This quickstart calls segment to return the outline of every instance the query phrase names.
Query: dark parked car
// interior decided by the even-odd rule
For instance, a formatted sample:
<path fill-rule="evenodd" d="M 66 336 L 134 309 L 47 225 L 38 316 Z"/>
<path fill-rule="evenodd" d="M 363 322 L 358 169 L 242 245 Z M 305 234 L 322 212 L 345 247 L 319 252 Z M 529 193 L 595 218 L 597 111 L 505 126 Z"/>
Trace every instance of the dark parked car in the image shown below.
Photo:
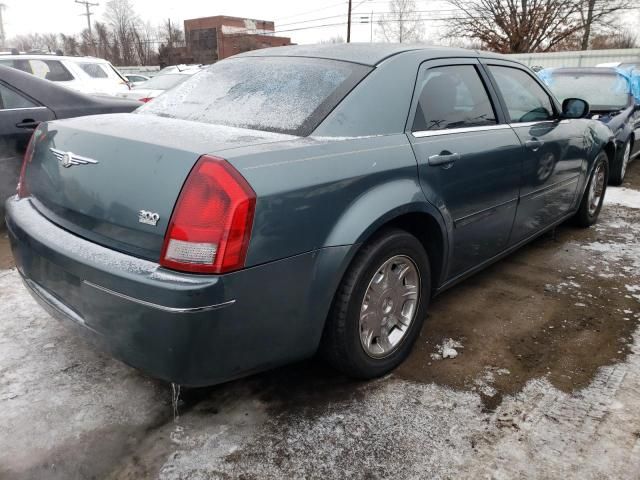
<path fill-rule="evenodd" d="M 544 70 L 538 73 L 560 101 L 578 94 L 589 103 L 592 116 L 610 127 L 615 136 L 617 145 L 617 154 L 610 166 L 610 184 L 619 185 L 623 182 L 629 162 L 640 153 L 640 93 L 640 71 L 624 71 L 611 68 L 595 67 L 591 68 L 561 68 Z"/>
<path fill-rule="evenodd" d="M 114 98 L 89 96 L 58 85 L 52 82 L 10 67 L 0 66 L 0 143 L 6 151 L 12 150 L 17 142 L 18 148 L 24 148 L 35 128 L 40 122 L 57 119 L 105 113 L 123 113 L 130 112 L 140 106 L 140 102 L 122 100 Z"/>
<path fill-rule="evenodd" d="M 31 293 L 47 310 L 105 344 L 119 358 L 160 378 L 186 385 L 208 385 L 308 357 L 320 350 L 333 365 L 350 375 L 365 378 L 381 375 L 398 365 L 408 354 L 421 328 L 431 298 L 569 218 L 584 227 L 595 223 L 602 205 L 610 160 L 616 151 L 610 130 L 600 122 L 580 118 L 589 111 L 585 101 L 568 98 L 562 108 L 531 70 L 506 58 L 466 50 L 354 44 L 338 46 L 299 46 L 253 51 L 217 63 L 133 113 L 51 122 L 38 127 L 28 151 L 17 195 L 7 201 L 9 236 L 18 269 Z M 539 165 L 550 155 L 555 168 L 540 178 Z"/>

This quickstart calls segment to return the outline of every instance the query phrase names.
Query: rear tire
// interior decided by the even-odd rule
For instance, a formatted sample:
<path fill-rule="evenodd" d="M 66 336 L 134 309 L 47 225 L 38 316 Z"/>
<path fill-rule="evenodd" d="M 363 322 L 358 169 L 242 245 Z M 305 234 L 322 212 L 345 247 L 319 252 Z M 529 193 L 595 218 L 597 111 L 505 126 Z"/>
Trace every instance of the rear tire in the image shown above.
<path fill-rule="evenodd" d="M 619 154 L 616 154 L 616 159 L 611 167 L 609 182 L 611 185 L 618 186 L 623 183 L 627 168 L 630 161 L 631 149 L 631 139 L 628 139 L 621 150 Z"/>
<path fill-rule="evenodd" d="M 331 365 L 349 376 L 365 379 L 374 378 L 385 374 L 397 367 L 408 355 L 421 330 L 430 298 L 431 282 L 429 259 L 422 245 L 415 237 L 403 230 L 391 228 L 379 234 L 360 249 L 346 273 L 335 296 L 322 339 L 321 352 Z"/>
<path fill-rule="evenodd" d="M 585 228 L 589 227 L 596 222 L 602 207 L 606 191 L 608 176 L 608 158 L 605 152 L 600 152 L 596 158 L 594 167 L 581 201 L 579 209 L 574 218 L 576 225 Z"/>

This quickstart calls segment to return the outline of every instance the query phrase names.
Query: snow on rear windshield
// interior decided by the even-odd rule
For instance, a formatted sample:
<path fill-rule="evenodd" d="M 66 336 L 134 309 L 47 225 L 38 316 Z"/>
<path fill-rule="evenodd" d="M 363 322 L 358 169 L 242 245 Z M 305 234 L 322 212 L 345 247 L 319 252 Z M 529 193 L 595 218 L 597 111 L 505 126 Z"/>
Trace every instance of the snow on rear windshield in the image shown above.
<path fill-rule="evenodd" d="M 136 113 L 148 114 L 201 122 L 300 135 L 307 135 L 344 96 L 370 70 L 360 65 L 327 60 L 285 57 L 247 57 L 221 61 L 203 70 L 175 88 L 138 109 Z"/>

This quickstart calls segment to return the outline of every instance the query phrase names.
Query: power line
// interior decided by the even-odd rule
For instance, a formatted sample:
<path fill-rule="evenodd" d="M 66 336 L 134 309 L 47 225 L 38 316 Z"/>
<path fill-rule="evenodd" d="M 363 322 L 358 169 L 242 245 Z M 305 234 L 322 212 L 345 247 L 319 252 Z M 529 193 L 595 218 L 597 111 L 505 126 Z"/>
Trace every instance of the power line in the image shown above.
<path fill-rule="evenodd" d="M 94 13 L 90 11 L 92 6 L 96 7 L 100 5 L 97 3 L 91 3 L 87 0 L 75 0 L 75 3 L 79 4 L 84 5 L 86 12 L 86 13 L 80 15 L 88 17 L 87 18 L 87 26 L 89 33 L 90 38 L 92 38 L 91 17 Z"/>

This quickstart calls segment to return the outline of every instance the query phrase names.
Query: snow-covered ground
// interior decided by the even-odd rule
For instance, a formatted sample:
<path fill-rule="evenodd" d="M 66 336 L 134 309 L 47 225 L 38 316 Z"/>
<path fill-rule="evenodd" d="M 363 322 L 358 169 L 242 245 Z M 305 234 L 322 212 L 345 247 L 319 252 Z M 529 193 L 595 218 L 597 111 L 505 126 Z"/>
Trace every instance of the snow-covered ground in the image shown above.
<path fill-rule="evenodd" d="M 610 188 L 599 225 L 585 232 L 562 226 L 558 239 L 546 239 L 461 286 L 434 304 L 432 316 L 455 304 L 455 317 L 464 332 L 452 328 L 436 340 L 424 335 L 407 365 L 425 368 L 419 376 L 406 375 L 406 369 L 373 382 L 355 382 L 336 375 L 316 363 L 308 362 L 208 389 L 183 393 L 177 420 L 173 418 L 170 386 L 150 379 L 106 356 L 72 335 L 45 314 L 26 293 L 15 270 L 0 270 L 0 478 L 159 478 L 169 480 L 224 478 L 353 478 L 638 479 L 640 474 L 640 190 Z M 504 288 L 492 305 L 502 302 L 505 319 L 495 313 L 496 332 L 482 332 L 487 308 L 483 296 Z M 511 356 L 485 356 L 495 343 L 505 341 Z M 591 357 L 598 359 L 596 364 L 587 366 Z"/>

